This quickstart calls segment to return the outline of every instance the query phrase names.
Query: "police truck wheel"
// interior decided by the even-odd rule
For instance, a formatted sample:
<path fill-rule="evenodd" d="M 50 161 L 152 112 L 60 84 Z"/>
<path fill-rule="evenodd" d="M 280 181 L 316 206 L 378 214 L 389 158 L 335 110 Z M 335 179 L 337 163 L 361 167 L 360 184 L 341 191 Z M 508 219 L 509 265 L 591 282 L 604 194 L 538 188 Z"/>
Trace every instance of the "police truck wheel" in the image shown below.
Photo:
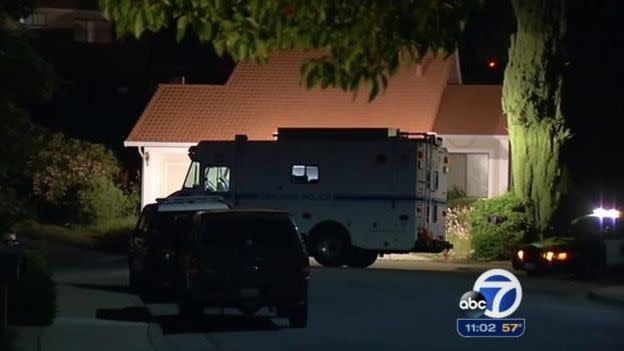
<path fill-rule="evenodd" d="M 330 267 L 337 267 L 342 266 L 345 262 L 348 250 L 348 244 L 342 235 L 335 233 L 328 233 L 322 235 L 315 240 L 314 245 L 314 257 L 319 264 Z"/>
<path fill-rule="evenodd" d="M 353 268 L 366 268 L 373 264 L 376 260 L 378 256 L 378 252 L 377 251 L 361 249 L 360 248 L 352 247 L 348 260 L 347 265 Z"/>

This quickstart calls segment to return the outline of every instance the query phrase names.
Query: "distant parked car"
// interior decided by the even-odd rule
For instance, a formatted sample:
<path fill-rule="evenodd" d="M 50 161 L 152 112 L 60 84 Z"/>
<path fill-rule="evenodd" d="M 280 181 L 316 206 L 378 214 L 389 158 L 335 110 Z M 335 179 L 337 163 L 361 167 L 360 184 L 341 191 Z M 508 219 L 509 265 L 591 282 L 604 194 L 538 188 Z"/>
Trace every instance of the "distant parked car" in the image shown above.
<path fill-rule="evenodd" d="M 301 328 L 307 325 L 308 301 L 309 259 L 300 234 L 293 220 L 287 212 L 267 210 L 227 210 L 198 213 L 195 217 L 191 234 L 184 244 L 182 261 L 185 280 L 183 297 L 179 302 L 180 314 L 189 317 L 195 317 L 203 313 L 204 307 L 237 308 L 246 315 L 254 315 L 261 307 L 268 307 L 276 312 L 279 317 L 287 317 L 291 326 Z"/>
<path fill-rule="evenodd" d="M 192 228 L 192 216 L 199 211 L 228 209 L 229 205 L 217 198 L 211 197 L 188 197 L 186 198 L 173 198 L 159 199 L 157 203 L 149 204 L 144 207 L 135 229 L 130 237 L 128 251 L 129 283 L 131 290 L 145 297 L 156 297 L 163 298 L 167 295 L 173 294 L 179 279 L 177 257 L 181 238 Z"/>
<path fill-rule="evenodd" d="M 595 277 L 606 270 L 624 268 L 624 221 L 620 216 L 619 211 L 598 209 L 591 214 L 577 218 L 571 222 L 567 235 L 549 239 L 524 246 L 518 249 L 512 259 L 512 263 L 515 269 L 526 271 L 529 275 L 540 275 L 552 272 L 559 272 L 572 273 L 582 278 Z"/>

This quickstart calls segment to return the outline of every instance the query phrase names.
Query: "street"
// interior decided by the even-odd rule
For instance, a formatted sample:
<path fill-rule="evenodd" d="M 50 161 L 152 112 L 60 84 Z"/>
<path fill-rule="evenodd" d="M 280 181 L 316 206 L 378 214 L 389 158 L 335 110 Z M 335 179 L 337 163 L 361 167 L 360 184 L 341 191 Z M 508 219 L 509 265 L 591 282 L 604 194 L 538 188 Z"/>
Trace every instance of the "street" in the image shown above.
<path fill-rule="evenodd" d="M 286 320 L 269 318 L 265 312 L 255 318 L 247 319 L 235 311 L 207 311 L 206 318 L 194 323 L 178 318 L 174 305 L 143 305 L 138 297 L 128 294 L 126 286 L 127 274 L 122 257 L 89 268 L 58 271 L 60 318 L 96 318 L 101 321 L 132 323 L 155 323 L 162 335 L 151 341 L 164 350 L 352 350 L 415 350 L 424 347 L 431 350 L 478 349 L 498 349 L 525 350 L 529 349 L 604 350 L 622 349 L 624 342 L 620 337 L 624 332 L 624 310 L 587 299 L 587 292 L 594 284 L 566 280 L 520 277 L 524 290 L 522 304 L 513 317 L 526 318 L 526 334 L 518 339 L 470 339 L 458 337 L 454 319 L 461 316 L 458 307 L 459 297 L 470 288 L 480 273 L 449 271 L 422 271 L 423 263 L 408 261 L 380 261 L 370 270 L 317 268 L 313 270 L 310 289 L 310 319 L 307 329 L 288 329 Z M 45 340 L 41 350 L 46 350 Z"/>

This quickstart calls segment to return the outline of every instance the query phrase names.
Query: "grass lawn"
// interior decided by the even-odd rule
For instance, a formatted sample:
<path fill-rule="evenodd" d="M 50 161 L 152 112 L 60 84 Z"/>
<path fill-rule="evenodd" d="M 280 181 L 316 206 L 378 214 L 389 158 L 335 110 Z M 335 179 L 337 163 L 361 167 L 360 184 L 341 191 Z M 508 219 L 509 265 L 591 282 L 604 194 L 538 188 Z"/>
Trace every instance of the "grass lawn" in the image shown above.
<path fill-rule="evenodd" d="M 38 239 L 54 241 L 77 247 L 116 252 L 122 252 L 126 251 L 128 238 L 136 223 L 136 217 L 128 217 L 91 226 L 64 226 L 49 224 L 44 224 L 34 221 L 26 221 L 19 223 L 16 227 L 18 238 L 21 236 L 32 239 Z"/>

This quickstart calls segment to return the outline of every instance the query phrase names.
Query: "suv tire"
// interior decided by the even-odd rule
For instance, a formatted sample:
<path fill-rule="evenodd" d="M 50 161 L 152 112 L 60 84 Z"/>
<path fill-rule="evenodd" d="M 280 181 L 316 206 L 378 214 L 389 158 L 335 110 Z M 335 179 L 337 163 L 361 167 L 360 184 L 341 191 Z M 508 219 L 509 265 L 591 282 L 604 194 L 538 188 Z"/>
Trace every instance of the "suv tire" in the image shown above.
<path fill-rule="evenodd" d="M 308 312 L 308 303 L 303 304 L 298 306 L 294 308 L 290 311 L 288 315 L 289 325 L 293 328 L 304 328 L 307 326 Z"/>
<path fill-rule="evenodd" d="M 135 272 L 133 268 L 129 266 L 129 287 L 131 291 L 135 294 L 140 295 L 138 296 L 143 295 L 146 289 L 146 283 L 144 278 L 139 273 Z"/>

